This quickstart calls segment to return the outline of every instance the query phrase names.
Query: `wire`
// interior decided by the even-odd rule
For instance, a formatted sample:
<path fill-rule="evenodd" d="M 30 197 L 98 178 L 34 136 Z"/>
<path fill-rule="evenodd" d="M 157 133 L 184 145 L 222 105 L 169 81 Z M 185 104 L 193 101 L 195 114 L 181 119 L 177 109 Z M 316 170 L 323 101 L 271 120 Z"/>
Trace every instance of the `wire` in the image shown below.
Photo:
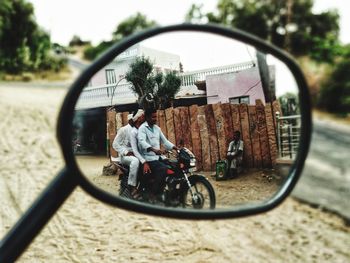
<path fill-rule="evenodd" d="M 248 45 L 245 45 L 246 47 L 247 52 L 249 55 L 251 59 L 251 62 L 252 60 L 254 67 L 255 65 L 254 60 L 248 48 Z"/>
<path fill-rule="evenodd" d="M 255 87 L 260 83 L 261 83 L 261 80 L 259 80 L 259 81 L 248 89 L 243 95 L 246 95 L 249 91 Z"/>

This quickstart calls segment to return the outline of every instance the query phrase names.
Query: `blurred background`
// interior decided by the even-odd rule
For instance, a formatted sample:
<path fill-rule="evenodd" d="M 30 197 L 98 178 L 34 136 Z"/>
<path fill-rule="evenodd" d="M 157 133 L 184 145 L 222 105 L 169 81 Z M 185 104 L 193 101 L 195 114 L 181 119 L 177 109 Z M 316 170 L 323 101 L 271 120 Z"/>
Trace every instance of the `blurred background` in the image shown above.
<path fill-rule="evenodd" d="M 28 0 L 18 1 L 2 0 L 0 6 L 0 79 L 4 80 L 63 79 L 70 77 L 68 64 L 75 63 L 70 59 L 77 58 L 84 61 L 92 61 L 107 48 L 124 37 L 134 32 L 151 27 L 186 21 L 197 23 L 216 23 L 229 27 L 243 29 L 264 39 L 291 53 L 300 64 L 306 75 L 315 108 L 321 111 L 332 113 L 336 116 L 347 120 L 350 106 L 347 70 L 349 64 L 350 50 L 350 32 L 346 25 L 350 24 L 349 18 L 346 14 L 348 3 L 343 1 L 310 0 L 260 1 L 223 0 L 197 1 L 192 4 L 187 1 L 177 1 L 177 3 L 165 3 L 161 1 L 153 1 L 151 5 L 136 1 L 130 1 L 121 5 L 109 0 L 105 0 L 96 5 L 95 1 L 77 1 L 71 2 L 67 0 L 52 2 L 40 0 Z M 170 13 L 166 10 L 177 10 Z"/>
<path fill-rule="evenodd" d="M 146 28 L 187 21 L 194 23 L 217 23 L 227 27 L 243 29 L 272 43 L 292 54 L 303 70 L 310 88 L 314 118 L 314 141 L 308 164 L 316 171 L 307 174 L 315 174 L 306 184 L 312 184 L 316 181 L 325 181 L 324 186 L 334 185 L 336 180 L 339 184 L 333 191 L 335 196 L 342 196 L 339 200 L 332 196 L 332 205 L 326 204 L 332 209 L 344 213 L 342 208 L 333 209 L 334 205 L 349 197 L 349 189 L 343 189 L 350 179 L 345 157 L 348 152 L 344 145 L 348 145 L 348 125 L 350 121 L 350 75 L 348 71 L 350 64 L 350 31 L 348 27 L 350 18 L 346 13 L 349 8 L 347 1 L 305 0 L 286 0 L 282 1 L 268 0 L 261 1 L 225 0 L 196 1 L 192 3 L 182 0 L 175 3 L 167 3 L 163 1 L 153 1 L 151 5 L 137 1 L 129 1 L 122 5 L 110 0 L 105 0 L 98 3 L 91 1 L 72 1 L 17 0 L 3 0 L 0 4 L 0 77 L 1 81 L 52 81 L 69 83 L 84 67 L 117 41 L 128 35 Z M 306 195 L 307 190 L 300 186 L 297 196 L 309 200 L 329 200 L 328 192 L 323 199 L 318 197 L 320 193 L 313 191 Z M 331 174 L 339 174 L 336 178 L 329 181 Z M 328 179 L 315 180 L 321 174 Z M 306 196 L 313 193 L 318 194 L 310 199 Z M 324 205 L 328 201 L 316 201 Z M 327 177 L 320 169 L 327 171 Z"/>
<path fill-rule="evenodd" d="M 245 30 L 270 42 L 292 54 L 304 72 L 310 88 L 313 111 L 313 137 L 310 151 L 301 179 L 293 193 L 293 201 L 288 201 L 281 210 L 248 222 L 259 234 L 266 235 L 273 233 L 274 239 L 255 245 L 257 262 L 263 262 L 263 255 L 268 256 L 270 243 L 281 243 L 280 250 L 286 257 L 275 255 L 275 259 L 305 262 L 330 260 L 336 262 L 347 262 L 350 258 L 348 249 L 350 245 L 349 232 L 350 209 L 348 203 L 350 196 L 350 174 L 348 162 L 350 139 L 350 25 L 349 1 L 335 0 L 252 0 L 164 1 L 160 0 L 146 1 L 129 0 L 123 3 L 112 0 L 87 1 L 4 0 L 0 0 L 0 76 L 1 132 L 4 139 L 0 140 L 2 155 L 0 165 L 4 175 L 0 180 L 0 195 L 4 202 L 1 212 L 2 229 L 0 234 L 4 234 L 35 198 L 38 193 L 62 166 L 62 160 L 54 137 L 56 120 L 57 112 L 69 86 L 77 75 L 106 49 L 126 36 L 146 28 L 188 21 L 194 23 L 216 23 L 227 27 Z M 61 217 L 49 230 L 49 234 L 42 234 L 41 239 L 50 236 L 58 237 L 56 230 L 67 224 Z M 31 256 L 39 254 L 45 259 L 50 258 L 50 253 L 41 254 L 40 249 L 31 249 L 24 258 L 29 262 Z M 315 207 L 320 213 L 297 206 L 295 200 Z M 336 214 L 342 223 L 324 217 L 325 210 Z M 35 178 L 34 183 L 29 185 L 21 175 L 22 171 Z M 295 234 L 293 228 L 304 224 L 306 235 Z M 209 249 L 205 253 L 222 255 L 223 251 L 208 245 Z M 94 236 L 94 231 L 75 228 L 77 233 Z M 71 220 L 78 225 L 80 221 L 67 206 Z M 150 228 L 162 225 L 161 221 L 149 221 Z M 213 235 L 223 236 L 213 222 Z M 324 229 L 331 238 L 322 237 L 317 229 Z M 242 238 L 248 237 L 250 241 L 256 238 L 240 232 Z M 31 128 L 39 133 L 27 136 Z M 59 251 L 66 251 L 58 245 L 51 245 Z M 116 214 L 103 218 L 107 223 Z M 272 222 L 272 227 L 259 222 Z M 173 226 L 168 220 L 164 228 Z M 36 247 L 42 248 L 40 237 Z M 310 257 L 302 258 L 303 253 L 309 253 Z M 20 119 L 12 128 L 14 118 Z M 187 255 L 183 255 L 185 259 L 195 260 Z M 18 105 L 10 105 L 9 101 L 15 101 Z M 48 144 L 54 145 L 55 149 L 47 148 Z M 68 257 L 68 262 L 79 262 Z M 141 218 L 134 216 L 136 224 Z M 327 249 L 323 254 L 317 253 L 323 249 Z M 174 239 L 174 243 L 179 245 L 178 239 Z M 37 179 L 40 174 L 45 180 Z M 243 228 L 238 224 L 236 231 Z M 205 231 L 199 235 L 205 238 Z M 135 259 L 145 257 L 144 253 Z M 73 251 L 75 244 L 70 241 Z M 287 244 L 276 240 L 291 242 Z M 276 230 L 276 223 L 281 230 Z M 304 213 L 300 218 L 297 214 Z M 35 156 L 36 151 L 42 151 Z"/>

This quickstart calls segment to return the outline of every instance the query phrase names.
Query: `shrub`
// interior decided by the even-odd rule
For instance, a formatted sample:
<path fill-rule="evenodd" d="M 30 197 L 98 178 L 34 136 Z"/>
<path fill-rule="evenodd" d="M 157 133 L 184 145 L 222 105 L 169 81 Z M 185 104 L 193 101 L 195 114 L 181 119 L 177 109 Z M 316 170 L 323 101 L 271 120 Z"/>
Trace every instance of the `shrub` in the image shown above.
<path fill-rule="evenodd" d="M 335 65 L 335 67 L 329 78 L 321 87 L 320 94 L 318 98 L 318 106 L 322 109 L 334 113 L 341 114 L 341 115 L 350 113 L 350 76 L 349 72 L 350 64 L 350 56 L 346 56 L 342 61 Z"/>
<path fill-rule="evenodd" d="M 32 73 L 26 72 L 24 73 L 22 73 L 21 80 L 25 82 L 28 82 L 33 80 L 34 79 L 34 75 Z"/>
<path fill-rule="evenodd" d="M 48 57 L 44 61 L 43 60 L 39 66 L 39 70 L 52 70 L 56 72 L 58 72 L 64 68 L 65 68 L 68 62 L 66 58 L 57 57 L 53 57 L 52 56 Z"/>

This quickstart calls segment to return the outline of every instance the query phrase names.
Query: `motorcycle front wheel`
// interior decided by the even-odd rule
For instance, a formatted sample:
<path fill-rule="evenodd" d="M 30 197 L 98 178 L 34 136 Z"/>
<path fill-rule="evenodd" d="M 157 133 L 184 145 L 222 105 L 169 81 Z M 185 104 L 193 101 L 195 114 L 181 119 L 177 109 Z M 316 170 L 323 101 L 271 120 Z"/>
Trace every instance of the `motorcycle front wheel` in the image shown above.
<path fill-rule="evenodd" d="M 191 184 L 191 188 L 185 187 L 188 188 L 184 191 L 183 202 L 183 208 L 206 209 L 214 209 L 216 204 L 216 200 L 215 193 L 214 189 L 211 184 L 204 176 L 198 175 L 193 175 L 188 178 Z"/>

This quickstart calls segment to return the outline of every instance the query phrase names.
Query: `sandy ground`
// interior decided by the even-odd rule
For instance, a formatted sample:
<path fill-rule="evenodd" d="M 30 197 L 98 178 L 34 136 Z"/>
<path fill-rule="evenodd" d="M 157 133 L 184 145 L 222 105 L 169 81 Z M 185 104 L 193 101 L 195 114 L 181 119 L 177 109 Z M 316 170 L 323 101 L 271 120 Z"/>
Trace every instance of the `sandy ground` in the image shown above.
<path fill-rule="evenodd" d="M 229 220 L 201 221 L 174 220 L 133 213 L 108 206 L 92 198 L 77 188 L 18 261 L 21 262 L 206 262 L 350 262 L 350 228 L 338 217 L 290 199 L 271 212 L 253 217 Z M 0 238 L 4 235 L 63 165 L 61 154 L 54 135 L 57 112 L 66 90 L 57 88 L 33 88 L 5 87 L 1 83 L 0 88 L 0 155 L 0 196 L 1 200 L 0 215 Z"/>
<path fill-rule="evenodd" d="M 232 179 L 219 181 L 215 180 L 215 171 L 198 171 L 193 173 L 205 176 L 213 186 L 216 197 L 216 208 L 226 208 L 238 205 L 257 203 L 270 199 L 279 189 L 283 182 L 283 176 L 275 169 L 251 169 L 243 171 Z M 94 185 L 106 191 L 115 195 L 118 195 L 120 186 L 119 175 L 120 171 L 117 171 L 118 176 L 106 176 L 102 175 L 103 166 L 109 164 L 109 159 L 102 156 L 91 156 L 77 155 L 77 159 L 79 167 L 81 170 Z"/>

